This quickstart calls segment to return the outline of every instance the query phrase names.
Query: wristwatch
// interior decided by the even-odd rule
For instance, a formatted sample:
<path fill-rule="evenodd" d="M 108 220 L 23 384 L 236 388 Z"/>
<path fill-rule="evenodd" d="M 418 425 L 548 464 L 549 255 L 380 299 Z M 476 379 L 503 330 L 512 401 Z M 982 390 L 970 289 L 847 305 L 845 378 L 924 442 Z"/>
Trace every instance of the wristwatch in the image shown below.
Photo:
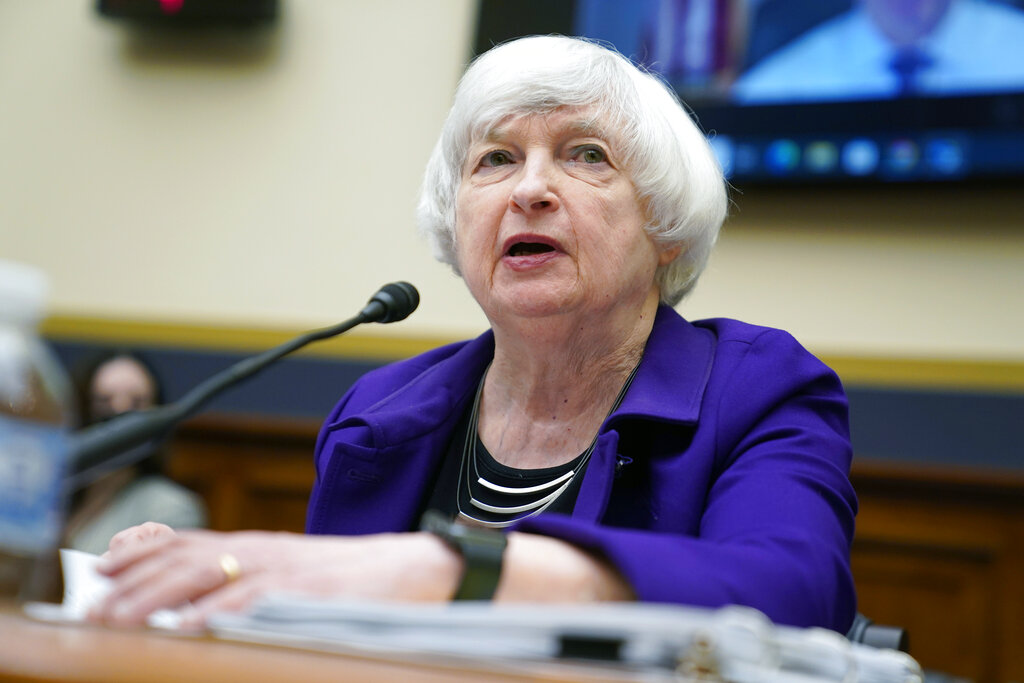
<path fill-rule="evenodd" d="M 436 510 L 428 510 L 421 519 L 420 530 L 436 535 L 462 556 L 464 563 L 464 573 L 453 600 L 492 600 L 500 579 L 503 555 L 507 542 L 505 534 L 496 530 L 471 527 L 449 519 Z"/>

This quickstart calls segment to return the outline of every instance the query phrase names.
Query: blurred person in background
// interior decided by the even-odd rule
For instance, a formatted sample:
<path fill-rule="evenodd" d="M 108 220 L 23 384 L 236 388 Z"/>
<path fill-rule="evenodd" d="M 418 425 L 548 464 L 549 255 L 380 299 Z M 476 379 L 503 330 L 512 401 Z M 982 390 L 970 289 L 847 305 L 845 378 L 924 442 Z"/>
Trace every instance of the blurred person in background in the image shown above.
<path fill-rule="evenodd" d="M 987 93 L 1020 90 L 1024 81 L 1024 12 L 1013 3 L 987 0 L 854 0 L 849 10 L 841 12 L 798 35 L 757 61 L 733 83 L 733 94 L 738 102 L 751 104 L 817 100 L 847 100 Z M 771 0 L 783 9 L 779 15 L 799 13 L 789 0 Z"/>
<path fill-rule="evenodd" d="M 206 508 L 199 496 L 169 479 L 165 473 L 167 452 L 158 444 L 138 463 L 109 472 L 73 494 L 65 534 L 64 546 L 96 554 L 106 552 L 112 536 L 125 528 L 147 522 L 160 522 L 175 528 L 199 528 L 206 525 Z M 164 402 L 162 387 L 155 371 L 141 355 L 127 350 L 104 350 L 89 358 L 75 374 L 75 384 L 81 427 L 86 427 L 128 412 L 148 409 Z"/>

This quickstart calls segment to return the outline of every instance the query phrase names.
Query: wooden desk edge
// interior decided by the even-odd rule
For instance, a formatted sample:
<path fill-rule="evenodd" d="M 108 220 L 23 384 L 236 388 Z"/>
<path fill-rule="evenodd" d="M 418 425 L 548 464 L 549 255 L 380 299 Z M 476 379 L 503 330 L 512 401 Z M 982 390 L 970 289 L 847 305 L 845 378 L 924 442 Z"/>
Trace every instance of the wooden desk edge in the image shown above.
<path fill-rule="evenodd" d="M 326 652 L 219 639 L 212 636 L 183 636 L 152 630 L 121 630 L 85 625 L 38 622 L 23 615 L 14 605 L 0 605 L 0 681 L 26 683 L 168 683 L 180 681 L 237 681 L 335 683 L 340 680 L 356 680 L 367 683 L 398 681 L 405 683 L 430 683 L 446 681 L 525 681 L 548 682 L 587 681 L 600 682 L 638 680 L 630 676 L 576 666 L 542 665 L 514 672 L 496 661 L 494 666 L 410 654 L 388 659 L 382 654 L 354 651 Z"/>

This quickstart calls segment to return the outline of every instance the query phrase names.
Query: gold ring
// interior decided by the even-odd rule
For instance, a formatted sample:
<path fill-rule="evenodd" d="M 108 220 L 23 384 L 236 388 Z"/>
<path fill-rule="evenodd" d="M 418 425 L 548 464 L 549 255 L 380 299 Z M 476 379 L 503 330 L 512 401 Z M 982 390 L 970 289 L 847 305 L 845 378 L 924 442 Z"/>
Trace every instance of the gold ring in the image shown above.
<path fill-rule="evenodd" d="M 233 555 L 229 553 L 225 553 L 220 556 L 218 561 L 220 567 L 224 573 L 226 578 L 226 582 L 229 583 L 236 581 L 241 575 L 241 567 L 237 558 Z"/>

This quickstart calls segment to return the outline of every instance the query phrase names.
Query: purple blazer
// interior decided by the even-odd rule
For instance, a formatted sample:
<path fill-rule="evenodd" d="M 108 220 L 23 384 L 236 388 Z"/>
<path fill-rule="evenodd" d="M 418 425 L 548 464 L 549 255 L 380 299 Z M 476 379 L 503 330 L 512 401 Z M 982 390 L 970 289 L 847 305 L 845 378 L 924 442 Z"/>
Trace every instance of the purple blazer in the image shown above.
<path fill-rule="evenodd" d="M 837 376 L 784 332 L 725 319 L 687 322 L 669 307 L 661 306 L 636 376 L 619 408 L 603 423 L 571 517 L 547 512 L 517 525 L 516 530 L 553 536 L 606 556 L 629 582 L 640 600 L 714 607 L 735 603 L 755 607 L 779 624 L 828 627 L 846 633 L 857 607 L 848 558 L 857 503 L 848 475 L 851 458 L 846 397 Z M 455 428 L 493 354 L 493 335 L 489 332 L 473 340 L 454 344 L 369 372 L 350 389 L 327 418 L 315 445 L 316 480 L 308 509 L 307 532 L 317 534 L 359 534 L 414 530 Z"/>

